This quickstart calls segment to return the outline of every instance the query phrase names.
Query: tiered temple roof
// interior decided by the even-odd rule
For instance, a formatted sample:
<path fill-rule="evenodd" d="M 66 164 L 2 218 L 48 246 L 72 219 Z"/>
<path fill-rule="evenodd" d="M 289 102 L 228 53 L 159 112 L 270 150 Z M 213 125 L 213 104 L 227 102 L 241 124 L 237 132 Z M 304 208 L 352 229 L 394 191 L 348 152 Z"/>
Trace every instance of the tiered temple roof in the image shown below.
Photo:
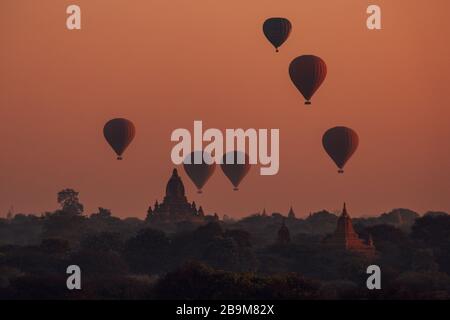
<path fill-rule="evenodd" d="M 345 202 L 342 213 L 338 219 L 336 229 L 334 234 L 324 240 L 325 244 L 337 249 L 339 249 L 361 253 L 365 255 L 371 256 L 375 254 L 375 248 L 372 241 L 371 236 L 367 242 L 359 238 L 358 234 L 354 230 L 352 221 L 348 213 L 346 207 Z"/>
<path fill-rule="evenodd" d="M 174 169 L 172 175 L 167 184 L 166 189 L 166 194 L 161 205 L 156 201 L 153 208 L 150 206 L 148 210 L 147 221 L 152 222 L 179 222 L 183 221 L 198 222 L 203 222 L 207 220 L 218 220 L 218 215 L 210 216 L 205 216 L 203 209 L 201 206 L 197 209 L 196 202 L 189 203 L 186 197 L 184 185 L 176 169 Z"/>

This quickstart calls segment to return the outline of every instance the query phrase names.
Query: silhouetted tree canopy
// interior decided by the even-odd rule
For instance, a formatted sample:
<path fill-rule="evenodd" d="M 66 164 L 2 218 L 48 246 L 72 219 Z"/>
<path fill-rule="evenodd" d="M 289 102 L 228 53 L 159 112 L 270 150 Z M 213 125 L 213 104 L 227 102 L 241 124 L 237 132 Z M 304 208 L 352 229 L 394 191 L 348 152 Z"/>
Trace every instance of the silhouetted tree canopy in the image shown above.
<path fill-rule="evenodd" d="M 164 271 L 170 260 L 170 240 L 163 231 L 147 228 L 139 231 L 137 235 L 129 239 L 125 244 L 124 255 L 129 264 L 130 268 L 135 272 L 146 273 L 158 273 Z"/>
<path fill-rule="evenodd" d="M 325 246 L 323 242 L 324 237 L 335 230 L 337 216 L 326 211 L 314 213 L 304 219 L 294 217 L 287 219 L 280 213 L 262 215 L 258 214 L 238 220 L 230 219 L 201 224 L 190 221 L 160 224 L 133 218 L 121 219 L 113 216 L 110 210 L 101 207 L 89 216 L 84 214 L 76 190 L 66 189 L 57 194 L 61 209 L 40 215 L 18 213 L 8 219 L 0 219 L 0 299 L 52 299 L 282 299 L 448 299 L 450 295 L 450 216 L 444 213 L 429 213 L 422 217 L 407 209 L 397 209 L 377 217 L 352 219 L 355 229 L 363 240 L 372 237 L 377 253 L 373 258 L 352 252 Z M 65 287 L 66 269 L 69 264 L 80 265 L 83 276 L 83 291 L 70 293 Z M 369 291 L 366 287 L 366 269 L 369 264 L 379 265 L 382 270 L 382 291 Z M 290 243 L 278 244 L 274 242 L 283 220 L 291 236 Z"/>
<path fill-rule="evenodd" d="M 61 191 L 59 191 L 57 197 L 57 201 L 60 205 L 62 209 L 63 212 L 67 214 L 79 215 L 83 213 L 84 207 L 80 202 L 78 197 L 79 193 L 72 189 L 65 189 Z"/>

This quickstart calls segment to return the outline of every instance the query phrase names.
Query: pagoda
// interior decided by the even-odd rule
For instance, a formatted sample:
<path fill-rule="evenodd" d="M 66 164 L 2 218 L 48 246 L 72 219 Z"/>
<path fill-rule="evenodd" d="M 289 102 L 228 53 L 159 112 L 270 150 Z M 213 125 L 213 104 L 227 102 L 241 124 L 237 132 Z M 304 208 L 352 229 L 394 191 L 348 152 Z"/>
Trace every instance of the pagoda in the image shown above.
<path fill-rule="evenodd" d="M 183 182 L 178 174 L 177 169 L 173 169 L 172 175 L 169 180 L 166 186 L 166 193 L 162 203 L 160 205 L 157 200 L 152 209 L 151 205 L 147 212 L 146 222 L 163 222 L 167 223 L 184 222 L 189 221 L 187 222 L 201 223 L 214 220 L 218 220 L 217 214 L 209 216 L 205 214 L 201 205 L 198 210 L 195 202 L 190 203 L 187 199 Z"/>
<path fill-rule="evenodd" d="M 284 218 L 281 226 L 279 230 L 277 235 L 276 244 L 281 245 L 285 245 L 290 243 L 291 241 L 290 234 L 289 230 L 285 224 L 285 221 Z"/>
<path fill-rule="evenodd" d="M 288 214 L 288 218 L 291 219 L 295 219 L 296 217 L 295 213 L 292 206 L 291 206 L 289 211 Z"/>
<path fill-rule="evenodd" d="M 346 204 L 344 203 L 343 209 L 342 213 L 338 219 L 337 224 L 335 232 L 330 236 L 324 239 L 324 242 L 327 246 L 342 250 L 355 252 L 363 254 L 367 256 L 373 256 L 375 253 L 375 248 L 373 244 L 372 238 L 370 236 L 368 241 L 365 241 L 359 238 L 353 227 L 352 221 L 348 213 L 346 208 Z"/>

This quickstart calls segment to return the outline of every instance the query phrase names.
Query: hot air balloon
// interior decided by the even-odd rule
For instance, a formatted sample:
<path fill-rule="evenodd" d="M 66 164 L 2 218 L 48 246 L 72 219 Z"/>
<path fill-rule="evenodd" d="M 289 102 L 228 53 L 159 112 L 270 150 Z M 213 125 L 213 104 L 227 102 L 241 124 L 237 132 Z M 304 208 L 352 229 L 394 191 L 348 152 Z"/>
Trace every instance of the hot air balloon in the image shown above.
<path fill-rule="evenodd" d="M 292 26 L 289 20 L 285 18 L 273 17 L 275 18 L 270 18 L 265 21 L 263 25 L 263 31 L 266 37 L 272 44 L 275 48 L 277 53 L 279 51 L 279 47 L 287 40 L 291 32 Z"/>
<path fill-rule="evenodd" d="M 121 118 L 117 118 L 109 121 L 105 124 L 103 131 L 105 138 L 117 155 L 117 160 L 122 160 L 122 155 L 123 153 L 132 141 L 135 135 L 135 128 L 134 124 L 130 121 L 126 119 Z"/>
<path fill-rule="evenodd" d="M 202 151 L 194 151 L 186 157 L 183 163 L 184 170 L 192 181 L 196 186 L 198 190 L 198 193 L 202 193 L 202 189 L 206 183 L 213 174 L 215 170 L 216 165 L 214 161 L 209 154 Z M 196 165 L 195 160 L 195 154 L 201 157 L 201 163 Z"/>
<path fill-rule="evenodd" d="M 243 152 L 237 151 L 233 151 L 228 153 L 223 156 L 223 163 L 220 165 L 224 173 L 232 183 L 234 187 L 233 191 L 239 191 L 238 186 L 249 171 L 251 166 L 249 162 L 249 158 L 247 154 Z"/>
<path fill-rule="evenodd" d="M 289 71 L 290 77 L 293 83 L 296 87 L 306 99 L 305 104 L 310 106 L 311 102 L 310 101 L 312 97 L 321 85 L 325 79 L 327 74 L 327 67 L 324 61 L 319 57 L 312 55 L 304 55 L 296 58 L 292 61 L 289 67 Z"/>
<path fill-rule="evenodd" d="M 339 168 L 338 172 L 343 174 L 344 170 L 343 169 L 346 163 L 351 157 L 357 149 L 359 143 L 359 139 L 357 133 L 353 130 L 346 127 L 340 126 L 329 129 L 325 133 L 322 139 L 322 143 L 324 148 L 327 153 Z"/>

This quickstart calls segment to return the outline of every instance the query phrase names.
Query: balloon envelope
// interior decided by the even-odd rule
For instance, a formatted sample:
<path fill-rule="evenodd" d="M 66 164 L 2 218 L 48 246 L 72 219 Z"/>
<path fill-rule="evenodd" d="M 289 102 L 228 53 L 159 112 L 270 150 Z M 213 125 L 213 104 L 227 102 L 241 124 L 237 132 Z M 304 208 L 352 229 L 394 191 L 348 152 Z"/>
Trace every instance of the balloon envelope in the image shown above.
<path fill-rule="evenodd" d="M 215 170 L 216 165 L 214 161 L 209 154 L 201 151 L 194 151 L 186 157 L 183 163 L 184 170 L 189 177 L 196 186 L 198 190 L 198 193 L 202 193 L 202 189 L 206 183 L 213 174 Z M 201 163 L 195 164 L 195 158 L 196 154 L 199 159 L 201 156 Z"/>
<path fill-rule="evenodd" d="M 224 173 L 228 178 L 234 186 L 234 190 L 237 191 L 239 185 L 244 178 L 248 173 L 251 166 L 249 162 L 249 158 L 247 154 L 243 152 L 237 151 L 233 151 L 224 155 L 221 167 Z"/>
<path fill-rule="evenodd" d="M 285 18 L 275 17 L 274 18 L 270 18 L 265 21 L 263 25 L 263 32 L 266 37 L 272 44 L 275 47 L 277 52 L 279 47 L 287 40 L 291 32 L 292 26 L 289 20 Z"/>
<path fill-rule="evenodd" d="M 343 173 L 343 169 L 348 160 L 349 160 L 356 150 L 359 144 L 359 140 L 358 136 L 356 132 L 350 128 L 340 126 L 332 128 L 326 131 L 322 139 L 322 143 L 325 150 L 339 168 L 339 173 Z"/>
<path fill-rule="evenodd" d="M 327 67 L 324 61 L 319 57 L 312 55 L 304 55 L 296 58 L 292 61 L 289 67 L 289 71 L 290 77 L 293 83 L 296 87 L 299 90 L 306 100 L 305 104 L 311 104 L 310 100 L 314 94 L 318 89 L 321 85 L 325 79 L 327 74 Z"/>
<path fill-rule="evenodd" d="M 134 138 L 135 134 L 135 128 L 134 124 L 130 121 L 126 119 L 121 118 L 117 118 L 111 120 L 106 123 L 103 130 L 104 136 L 107 141 L 118 156 L 118 160 L 122 160 L 122 155 Z"/>

